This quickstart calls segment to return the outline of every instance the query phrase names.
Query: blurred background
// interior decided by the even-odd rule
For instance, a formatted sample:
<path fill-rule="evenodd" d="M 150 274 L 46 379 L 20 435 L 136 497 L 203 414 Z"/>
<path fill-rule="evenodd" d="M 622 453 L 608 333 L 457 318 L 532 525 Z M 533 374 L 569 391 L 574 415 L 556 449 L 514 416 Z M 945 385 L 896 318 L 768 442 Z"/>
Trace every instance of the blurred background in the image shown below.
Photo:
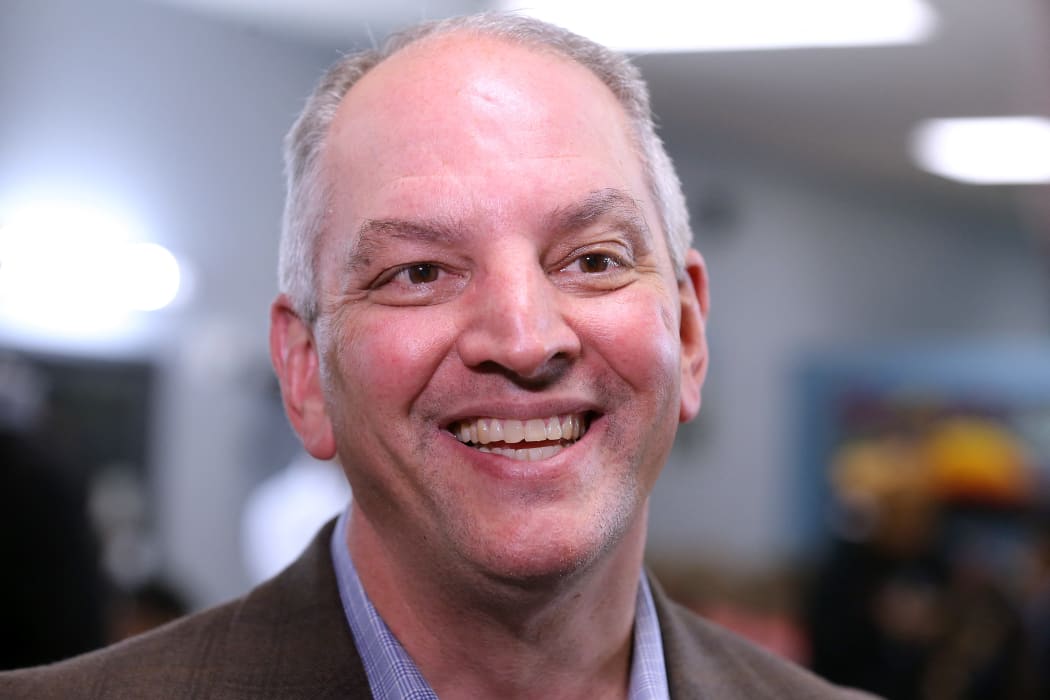
<path fill-rule="evenodd" d="M 650 84 L 662 135 L 678 165 L 712 281 L 711 366 L 701 418 L 685 428 L 652 498 L 649 563 L 676 598 L 833 678 L 899 697 L 1040 697 L 1038 669 L 1050 669 L 1050 6 L 1042 0 L 651 1 L 643 3 L 528 3 L 530 11 L 632 52 Z M 269 363 L 266 340 L 283 194 L 280 142 L 320 73 L 344 51 L 365 46 L 411 22 L 506 5 L 478 0 L 298 0 L 0 0 L 0 536 L 4 599 L 29 601 L 0 619 L 36 638 L 3 650 L 7 667 L 56 658 L 238 594 L 285 563 L 347 496 L 332 466 L 304 461 L 285 421 Z M 70 601 L 56 629 L 25 612 L 40 599 Z M 51 648 L 58 628 L 83 632 Z"/>

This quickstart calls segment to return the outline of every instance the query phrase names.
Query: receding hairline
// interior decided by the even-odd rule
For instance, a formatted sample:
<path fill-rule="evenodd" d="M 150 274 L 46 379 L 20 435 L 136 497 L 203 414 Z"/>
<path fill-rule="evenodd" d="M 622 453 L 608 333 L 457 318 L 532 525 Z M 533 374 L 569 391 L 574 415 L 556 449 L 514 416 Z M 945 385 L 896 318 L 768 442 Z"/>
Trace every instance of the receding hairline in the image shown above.
<path fill-rule="evenodd" d="M 439 49 L 441 45 L 462 44 L 466 39 L 478 46 L 506 47 L 553 59 L 567 67 L 584 73 L 606 92 L 617 109 L 621 127 L 635 151 L 635 156 L 643 161 L 645 156 L 634 127 L 632 116 L 624 104 L 623 100 L 593 68 L 560 48 L 533 38 L 490 33 L 481 28 L 466 26 L 420 36 L 378 60 L 367 68 L 340 97 L 333 117 L 326 126 L 318 154 L 324 162 L 329 151 L 330 137 L 348 100 L 353 95 L 382 77 L 382 73 L 396 69 L 396 64 L 418 52 Z"/>
<path fill-rule="evenodd" d="M 285 156 L 288 191 L 282 228 L 278 284 L 305 318 L 316 317 L 316 276 L 318 248 L 327 224 L 330 195 L 328 174 L 322 172 L 329 132 L 342 102 L 358 83 L 375 70 L 403 52 L 441 40 L 451 41 L 463 36 L 480 38 L 489 42 L 526 49 L 538 55 L 556 56 L 578 65 L 598 79 L 613 96 L 627 122 L 624 133 L 643 169 L 649 194 L 657 208 L 657 219 L 678 277 L 684 276 L 684 259 L 692 237 L 684 195 L 674 166 L 655 128 L 648 88 L 638 68 L 626 56 L 564 29 L 521 15 L 502 12 L 486 12 L 425 22 L 390 35 L 380 46 L 347 54 L 330 66 L 318 83 L 285 139 Z"/>
<path fill-rule="evenodd" d="M 372 84 L 384 78 L 383 73 L 397 69 L 397 62 L 413 58 L 409 54 L 440 49 L 442 45 L 462 44 L 465 39 L 478 46 L 504 47 L 554 59 L 558 63 L 586 75 L 610 97 L 610 104 L 615 105 L 620 124 L 639 161 L 643 162 L 644 156 L 629 113 L 618 96 L 602 78 L 589 66 L 577 60 L 569 54 L 550 45 L 510 36 L 490 34 L 476 28 L 455 28 L 447 32 L 424 35 L 381 59 L 364 71 L 339 99 L 333 116 L 326 126 L 318 153 L 323 164 L 330 154 L 330 138 L 350 98 L 366 89 L 376 89 Z M 472 64 L 477 62 L 476 58 L 466 62 Z"/>
<path fill-rule="evenodd" d="M 324 247 L 324 240 L 329 232 L 329 216 L 333 210 L 334 183 L 331 141 L 332 135 L 349 100 L 355 92 L 360 93 L 362 87 L 369 90 L 369 84 L 383 77 L 374 74 L 396 69 L 398 60 L 413 57 L 405 55 L 425 51 L 440 50 L 443 45 L 458 44 L 468 40 L 478 45 L 490 45 L 494 47 L 507 47 L 554 59 L 565 66 L 584 73 L 606 92 L 617 111 L 618 128 L 622 129 L 644 178 L 645 155 L 631 117 L 621 100 L 604 80 L 589 66 L 556 47 L 536 40 L 490 33 L 475 27 L 458 27 L 448 31 L 426 34 L 397 49 L 368 68 L 346 91 L 339 100 L 334 116 L 327 125 L 318 152 L 318 164 L 324 211 L 322 226 L 314 247 L 315 258 Z M 659 215 L 660 203 L 654 200 L 650 202 L 656 211 L 662 237 L 666 240 L 668 236 Z"/>

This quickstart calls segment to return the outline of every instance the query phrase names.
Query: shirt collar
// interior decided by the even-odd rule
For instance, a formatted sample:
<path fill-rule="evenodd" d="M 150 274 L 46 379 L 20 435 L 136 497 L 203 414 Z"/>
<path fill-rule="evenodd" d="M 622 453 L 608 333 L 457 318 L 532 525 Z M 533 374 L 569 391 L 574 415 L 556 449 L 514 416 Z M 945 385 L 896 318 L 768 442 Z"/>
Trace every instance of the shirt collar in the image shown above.
<path fill-rule="evenodd" d="M 669 700 L 669 691 L 661 635 L 657 615 L 648 580 L 643 571 L 640 575 L 640 579 L 636 604 L 632 661 L 628 696 L 629 700 Z"/>
<path fill-rule="evenodd" d="M 346 530 L 350 505 L 340 516 L 332 535 L 331 550 L 342 605 L 374 697 L 383 700 L 438 700 L 437 696 L 427 683 L 413 661 L 389 629 L 370 601 L 360 582 L 346 544 Z M 668 700 L 669 694 L 658 619 L 647 579 L 643 572 L 640 578 L 636 607 L 632 658 L 628 696 L 629 700 Z"/>

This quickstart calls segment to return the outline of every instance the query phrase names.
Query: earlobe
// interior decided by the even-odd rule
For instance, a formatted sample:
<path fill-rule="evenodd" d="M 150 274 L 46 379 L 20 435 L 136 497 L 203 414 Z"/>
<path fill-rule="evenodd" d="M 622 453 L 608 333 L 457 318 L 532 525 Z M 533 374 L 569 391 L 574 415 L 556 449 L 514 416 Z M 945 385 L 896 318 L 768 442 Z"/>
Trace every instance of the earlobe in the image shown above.
<path fill-rule="evenodd" d="M 316 459 L 327 460 L 335 457 L 335 443 L 331 422 L 328 415 L 321 384 L 319 356 L 312 330 L 295 312 L 286 296 L 282 294 L 276 299 L 271 308 L 270 344 L 271 360 L 280 384 L 283 404 L 290 422 L 302 441 L 305 449 Z"/>
<path fill-rule="evenodd" d="M 699 411 L 701 403 L 701 392 L 707 369 L 708 359 L 708 350 L 706 336 L 706 322 L 709 305 L 709 293 L 706 269 L 702 256 L 693 248 L 686 253 L 686 275 L 679 283 L 681 306 L 680 337 L 681 345 L 680 422 L 686 422 L 693 419 Z"/>

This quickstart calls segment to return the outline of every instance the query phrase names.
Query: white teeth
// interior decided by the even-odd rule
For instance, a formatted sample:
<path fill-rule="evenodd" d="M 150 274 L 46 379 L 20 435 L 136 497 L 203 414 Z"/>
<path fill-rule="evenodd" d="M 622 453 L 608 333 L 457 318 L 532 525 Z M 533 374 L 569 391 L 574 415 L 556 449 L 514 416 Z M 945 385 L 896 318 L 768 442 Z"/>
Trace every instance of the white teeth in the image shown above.
<path fill-rule="evenodd" d="M 525 432 L 524 425 L 521 421 L 515 420 L 507 420 L 503 422 L 504 442 L 511 444 L 520 442 L 525 439 Z"/>
<path fill-rule="evenodd" d="M 555 416 L 545 419 L 529 419 L 525 421 L 513 419 L 481 418 L 470 421 L 462 421 L 452 430 L 459 441 L 477 446 L 481 451 L 499 454 L 521 460 L 533 460 L 546 459 L 561 450 L 564 445 L 549 445 L 519 449 L 507 447 L 481 448 L 492 443 L 501 443 L 508 445 L 524 442 L 529 443 L 549 441 L 576 441 L 585 432 L 582 415 Z"/>
<path fill-rule="evenodd" d="M 548 439 L 545 421 L 540 419 L 531 419 L 525 422 L 525 440 L 528 442 L 538 442 Z"/>

